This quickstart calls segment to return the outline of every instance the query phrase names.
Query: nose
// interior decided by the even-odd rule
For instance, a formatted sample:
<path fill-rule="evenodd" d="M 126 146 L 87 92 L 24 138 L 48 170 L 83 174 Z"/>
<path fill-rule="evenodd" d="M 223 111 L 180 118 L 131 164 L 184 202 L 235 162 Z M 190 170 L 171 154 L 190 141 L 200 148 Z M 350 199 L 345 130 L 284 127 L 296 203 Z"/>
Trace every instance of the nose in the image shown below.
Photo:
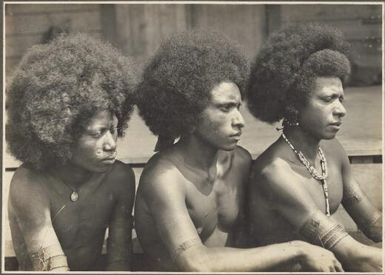
<path fill-rule="evenodd" d="M 334 115 L 339 115 L 337 116 L 341 117 L 345 116 L 347 112 L 344 106 L 341 102 L 337 100 L 336 103 L 337 101 L 336 105 L 337 104 L 334 109 Z"/>
<path fill-rule="evenodd" d="M 232 122 L 232 126 L 234 126 L 240 128 L 244 127 L 245 121 L 244 123 L 244 119 L 242 115 L 238 109 L 236 109 L 235 112 Z"/>
<path fill-rule="evenodd" d="M 115 151 L 116 149 L 116 136 L 114 135 L 109 131 L 107 131 L 104 138 L 103 149 L 106 151 Z"/>

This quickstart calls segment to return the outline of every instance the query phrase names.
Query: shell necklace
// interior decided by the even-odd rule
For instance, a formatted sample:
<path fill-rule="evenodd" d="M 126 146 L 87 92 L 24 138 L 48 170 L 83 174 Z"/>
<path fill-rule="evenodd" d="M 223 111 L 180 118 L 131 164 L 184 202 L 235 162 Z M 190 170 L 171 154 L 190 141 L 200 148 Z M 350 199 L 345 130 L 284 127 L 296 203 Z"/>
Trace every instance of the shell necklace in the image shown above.
<path fill-rule="evenodd" d="M 321 182 L 325 200 L 326 215 L 330 217 L 330 207 L 329 202 L 328 185 L 326 179 L 328 176 L 327 164 L 325 156 L 321 148 L 319 146 L 318 149 L 318 153 L 320 157 L 320 161 L 322 173 L 320 176 L 319 172 L 310 163 L 306 158 L 301 151 L 296 150 L 292 143 L 288 140 L 284 133 L 282 131 L 282 137 L 297 156 L 301 162 L 307 169 L 313 178 Z"/>

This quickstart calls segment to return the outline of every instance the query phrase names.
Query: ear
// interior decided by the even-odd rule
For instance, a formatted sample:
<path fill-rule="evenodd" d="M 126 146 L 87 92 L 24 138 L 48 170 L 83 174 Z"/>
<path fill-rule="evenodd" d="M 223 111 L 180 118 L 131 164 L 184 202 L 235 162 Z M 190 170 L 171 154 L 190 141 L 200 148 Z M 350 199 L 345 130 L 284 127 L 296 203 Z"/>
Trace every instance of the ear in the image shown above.
<path fill-rule="evenodd" d="M 298 122 L 299 111 L 296 107 L 292 105 L 289 105 L 285 107 L 285 112 L 284 116 L 287 121 L 290 122 L 294 122 L 292 123 Z"/>

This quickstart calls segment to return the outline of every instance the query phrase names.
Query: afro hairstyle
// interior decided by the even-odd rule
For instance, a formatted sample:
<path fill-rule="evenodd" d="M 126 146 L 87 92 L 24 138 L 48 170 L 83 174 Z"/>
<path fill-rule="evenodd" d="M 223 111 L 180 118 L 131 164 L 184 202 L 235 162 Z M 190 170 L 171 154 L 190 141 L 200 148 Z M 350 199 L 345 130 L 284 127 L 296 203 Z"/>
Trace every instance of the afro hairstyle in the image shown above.
<path fill-rule="evenodd" d="M 240 90 L 243 97 L 248 74 L 248 62 L 237 46 L 218 33 L 210 31 L 189 31 L 176 34 L 172 36 L 162 44 L 145 68 L 143 78 L 138 86 L 138 102 L 139 112 L 149 128 L 155 135 L 174 139 L 190 132 L 196 124 L 201 113 L 207 105 L 211 97 L 210 91 L 218 84 L 224 81 L 230 81 L 236 84 Z"/>
<path fill-rule="evenodd" d="M 22 59 L 11 80 L 6 93 L 8 118 L 6 133 L 10 153 L 30 167 L 38 170 L 43 169 L 50 165 L 59 165 L 64 164 L 71 159 L 73 146 L 83 132 L 90 119 L 97 111 L 108 110 L 118 117 L 118 135 L 122 136 L 132 111 L 135 98 L 135 74 L 131 62 L 110 45 L 102 42 L 84 34 L 79 33 L 64 36 L 60 36 L 48 44 L 44 44 L 33 46 Z"/>
<path fill-rule="evenodd" d="M 350 74 L 350 63 L 347 57 L 349 48 L 340 32 L 330 27 L 317 24 L 293 25 L 283 29 L 272 35 L 261 49 L 251 66 L 251 70 L 246 90 L 247 105 L 251 113 L 257 118 L 269 123 L 274 123 L 284 118 L 290 121 L 295 121 L 298 112 L 306 103 L 314 86 L 315 77 L 339 77 L 344 84 Z"/>

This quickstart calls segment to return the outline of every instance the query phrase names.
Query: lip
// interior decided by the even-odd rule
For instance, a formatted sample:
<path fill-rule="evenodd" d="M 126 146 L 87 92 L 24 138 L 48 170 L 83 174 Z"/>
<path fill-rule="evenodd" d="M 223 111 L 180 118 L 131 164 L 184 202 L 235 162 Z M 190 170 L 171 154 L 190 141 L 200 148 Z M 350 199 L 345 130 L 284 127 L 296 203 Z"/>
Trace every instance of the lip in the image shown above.
<path fill-rule="evenodd" d="M 236 141 L 239 141 L 242 133 L 240 132 L 239 131 L 238 133 L 228 136 Z"/>
<path fill-rule="evenodd" d="M 339 131 L 340 129 L 340 127 L 342 123 L 340 122 L 335 122 L 337 123 L 333 123 L 329 124 L 330 127 L 336 131 Z"/>
<path fill-rule="evenodd" d="M 110 156 L 112 157 L 107 157 L 102 159 L 101 162 L 106 163 L 114 163 L 116 159 L 116 156 Z"/>
<path fill-rule="evenodd" d="M 340 129 L 340 127 L 342 123 L 343 122 L 336 122 L 328 124 L 333 128 L 338 129 L 336 130 Z"/>
<path fill-rule="evenodd" d="M 229 136 L 232 137 L 238 137 L 239 138 L 242 134 L 242 132 L 238 132 Z"/>

